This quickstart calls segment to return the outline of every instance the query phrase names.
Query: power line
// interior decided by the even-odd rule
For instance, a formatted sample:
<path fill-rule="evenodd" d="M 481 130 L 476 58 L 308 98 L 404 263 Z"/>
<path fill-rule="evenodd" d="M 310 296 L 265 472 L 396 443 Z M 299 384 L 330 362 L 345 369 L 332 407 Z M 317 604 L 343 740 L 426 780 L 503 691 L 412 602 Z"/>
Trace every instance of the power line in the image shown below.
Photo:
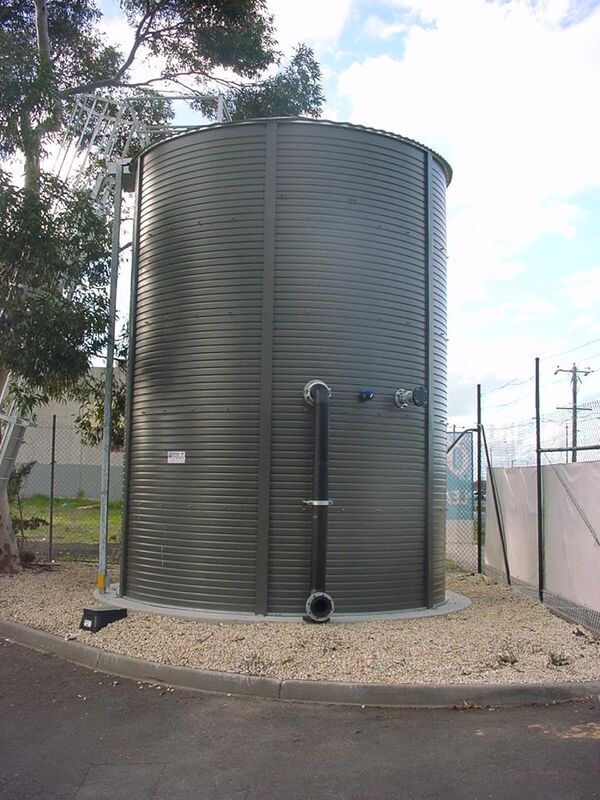
<path fill-rule="evenodd" d="M 542 356 L 542 358 L 547 359 L 577 351 L 589 345 L 600 341 L 600 337 L 598 337 L 576 346 L 570 349 L 548 355 Z"/>
<path fill-rule="evenodd" d="M 497 408 L 501 408 L 512 405 L 528 397 L 531 397 L 531 392 L 527 392 L 512 400 L 504 403 L 497 403 L 490 405 L 486 405 L 486 410 Z M 559 378 L 552 381 L 548 381 L 544 382 L 543 387 L 546 387 L 563 381 Z M 522 383 L 528 382 L 527 380 Z"/>
<path fill-rule="evenodd" d="M 534 379 L 531 377 L 525 379 L 519 380 L 515 377 L 510 380 L 504 384 L 500 386 L 482 393 L 485 395 L 500 391 L 510 386 L 515 387 L 522 385 Z"/>
<path fill-rule="evenodd" d="M 511 388 L 523 385 L 533 380 L 533 376 L 526 378 L 521 378 L 521 376 L 514 376 L 505 383 L 498 387 L 482 392 L 482 395 L 487 395 L 501 391 L 507 388 Z M 590 345 L 600 341 L 600 337 L 596 337 L 572 348 L 566 350 L 545 355 L 540 357 L 540 360 L 545 360 L 580 350 Z M 600 352 L 590 355 L 588 360 L 595 357 L 600 356 Z"/>

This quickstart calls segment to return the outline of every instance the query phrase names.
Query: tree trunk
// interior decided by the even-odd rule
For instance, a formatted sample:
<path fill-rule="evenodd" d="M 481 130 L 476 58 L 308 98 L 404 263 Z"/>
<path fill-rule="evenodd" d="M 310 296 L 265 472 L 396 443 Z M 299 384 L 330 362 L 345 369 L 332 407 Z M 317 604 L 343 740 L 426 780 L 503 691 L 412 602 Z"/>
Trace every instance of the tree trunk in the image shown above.
<path fill-rule="evenodd" d="M 50 62 L 50 48 L 48 26 L 48 10 L 45 0 L 34 0 L 34 4 L 36 13 L 36 28 L 38 51 L 42 57 L 47 58 Z"/>
<path fill-rule="evenodd" d="M 62 115 L 62 108 L 60 100 L 56 99 L 49 117 L 36 127 L 32 120 L 32 110 L 27 103 L 21 113 L 20 122 L 23 143 L 24 161 L 24 186 L 26 190 L 36 194 L 39 190 L 42 147 L 42 138 L 45 133 L 58 129 Z M 22 571 L 20 556 L 10 514 L 8 499 L 8 475 L 0 475 L 0 575 L 12 574 Z M 53 66 L 51 58 L 48 23 L 48 10 L 46 0 L 33 0 L 36 16 L 36 31 L 40 74 L 51 75 Z M 18 435 L 10 443 L 10 459 L 15 458 L 23 435 Z M 7 371 L 0 366 L 0 398 L 7 380 Z M 9 428 L 8 423 L 5 427 L 4 435 L 8 434 Z M 10 408 L 3 408 L 5 412 L 10 412 Z M 18 429 L 17 434 L 22 434 L 22 430 Z"/>
<path fill-rule="evenodd" d="M 24 135 L 23 138 L 26 143 L 24 154 L 24 188 L 29 191 L 37 194 L 39 190 L 40 178 L 40 163 L 41 159 L 40 152 L 40 142 L 34 131 L 29 130 L 28 141 Z"/>
<path fill-rule="evenodd" d="M 19 553 L 10 515 L 7 492 L 6 480 L 0 488 L 0 575 L 8 575 L 18 573 L 22 571 L 22 567 Z"/>
<path fill-rule="evenodd" d="M 62 103 L 56 94 L 53 101 L 51 109 L 48 117 L 35 126 L 32 119 L 32 109 L 27 107 L 21 118 L 21 128 L 25 161 L 25 189 L 35 192 L 39 190 L 42 148 L 42 139 L 44 135 L 59 130 L 62 119 Z M 39 64 L 38 69 L 40 77 L 45 75 L 50 80 L 53 76 L 53 66 L 50 48 L 48 21 L 48 10 L 46 0 L 33 0 L 36 14 L 36 29 Z"/>
<path fill-rule="evenodd" d="M 60 101 L 57 100 L 54 111 L 49 120 L 37 127 L 33 126 L 29 109 L 24 110 L 20 120 L 23 142 L 25 175 L 24 184 L 25 189 L 35 193 L 39 192 L 41 152 L 41 140 L 44 132 L 55 129 L 60 122 L 61 110 Z M 21 571 L 22 567 L 16 539 L 11 519 L 8 498 L 8 480 L 2 480 L 0 474 L 0 575 L 13 574 Z M 33 0 L 36 14 L 36 27 L 38 51 L 41 71 L 52 71 L 48 26 L 48 10 L 45 0 Z M 7 381 L 6 371 L 0 367 L 0 397 Z M 5 436 L 9 427 L 5 426 Z M 11 409 L 4 408 L 5 413 Z M 17 443 L 14 454 L 16 457 Z"/>
<path fill-rule="evenodd" d="M 22 567 L 20 557 L 10 514 L 8 499 L 8 480 L 0 480 L 0 575 L 8 575 L 18 573 L 22 571 Z M 0 368 L 0 395 L 1 397 L 7 378 L 6 369 Z"/>

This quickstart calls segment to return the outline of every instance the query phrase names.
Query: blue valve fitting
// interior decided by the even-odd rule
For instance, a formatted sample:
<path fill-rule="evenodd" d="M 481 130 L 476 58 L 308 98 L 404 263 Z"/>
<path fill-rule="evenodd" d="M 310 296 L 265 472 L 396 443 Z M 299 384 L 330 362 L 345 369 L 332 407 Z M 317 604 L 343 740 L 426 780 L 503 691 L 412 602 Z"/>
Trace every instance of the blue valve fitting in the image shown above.
<path fill-rule="evenodd" d="M 365 402 L 373 399 L 375 395 L 374 390 L 370 387 L 364 387 L 359 391 L 358 398 L 360 402 Z"/>

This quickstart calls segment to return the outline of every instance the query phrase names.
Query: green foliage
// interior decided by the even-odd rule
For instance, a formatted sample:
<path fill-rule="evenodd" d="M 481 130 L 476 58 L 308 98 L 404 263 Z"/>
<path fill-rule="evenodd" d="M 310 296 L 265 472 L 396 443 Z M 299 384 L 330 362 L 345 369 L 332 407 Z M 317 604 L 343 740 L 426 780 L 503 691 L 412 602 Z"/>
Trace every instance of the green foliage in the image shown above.
<path fill-rule="evenodd" d="M 33 467 L 38 462 L 32 461 L 23 464 L 13 470 L 9 478 L 8 485 L 8 497 L 9 503 L 13 503 L 19 501 L 25 480 L 30 473 Z"/>
<path fill-rule="evenodd" d="M 12 517 L 12 522 L 14 530 L 20 535 L 24 535 L 25 531 L 30 532 L 39 528 L 48 526 L 48 520 L 42 517 L 33 516 L 31 517 L 19 516 L 18 518 Z"/>
<path fill-rule="evenodd" d="M 227 100 L 233 120 L 263 117 L 292 116 L 308 115 L 317 118 L 321 112 L 324 98 L 321 86 L 321 71 L 311 48 L 300 44 L 287 67 L 273 76 L 258 84 L 245 87 L 228 93 Z"/>
<path fill-rule="evenodd" d="M 268 14 L 264 0 L 149 0 L 122 0 L 121 4 L 130 24 L 136 27 L 139 36 L 152 53 L 165 59 L 166 64 L 163 74 L 172 76 L 186 74 L 206 77 L 218 66 L 231 68 L 235 73 L 244 77 L 254 77 L 277 60 L 278 55 L 275 45 L 272 17 Z"/>
<path fill-rule="evenodd" d="M 98 377 L 89 371 L 81 380 L 76 391 L 76 397 L 80 403 L 80 412 L 74 421 L 85 444 L 93 446 L 102 443 L 103 435 L 105 379 L 105 371 Z M 115 354 L 116 368 L 113 374 L 113 384 L 111 418 L 111 448 L 118 449 L 124 446 L 125 431 L 126 389 L 125 371 L 126 367 L 128 334 L 126 325 L 115 345 Z"/>
<path fill-rule="evenodd" d="M 53 539 L 55 543 L 70 543 L 77 542 L 97 545 L 100 525 L 100 501 L 94 498 L 79 497 L 55 497 L 53 507 Z M 45 495 L 36 495 L 22 499 L 22 510 L 26 519 L 42 519 L 49 514 L 49 497 Z M 122 501 L 109 501 L 108 508 L 109 542 L 119 541 L 122 524 Z M 35 529 L 27 529 L 28 540 L 46 539 L 48 535 L 47 527 L 41 525 Z"/>
<path fill-rule="evenodd" d="M 79 430 L 84 443 L 93 446 L 101 444 L 103 437 L 104 399 L 104 375 L 100 379 L 89 375 L 82 383 L 88 388 L 87 397 L 82 403 L 79 414 L 75 419 L 75 423 Z M 124 447 L 126 399 L 126 383 L 122 375 L 115 372 L 113 382 L 111 420 L 111 448 L 116 449 Z"/>
<path fill-rule="evenodd" d="M 0 172 L 0 214 L 3 220 L 0 238 L 0 364 L 20 377 L 12 386 L 22 412 L 48 398 L 59 398 L 72 389 L 88 368 L 90 358 L 101 351 L 104 344 L 107 319 L 106 287 L 110 260 L 110 230 L 106 220 L 96 215 L 87 193 L 74 191 L 57 179 L 43 175 L 37 192 L 13 187 L 5 173 Z"/>
<path fill-rule="evenodd" d="M 30 473 L 33 467 L 38 462 L 32 461 L 24 464 L 14 469 L 9 478 L 8 485 L 8 499 L 10 504 L 17 507 L 18 513 L 18 517 L 11 517 L 13 528 L 23 539 L 25 531 L 32 531 L 48 524 L 47 520 L 34 514 L 28 517 L 24 516 L 22 492 L 25 480 Z"/>
<path fill-rule="evenodd" d="M 28 150 L 32 145 L 31 138 L 33 129 L 53 123 L 48 127 L 56 129 L 55 120 L 60 93 L 66 91 L 75 84 L 112 79 L 122 64 L 124 58 L 115 47 L 105 45 L 101 34 L 97 27 L 101 15 L 93 0 L 53 0 L 48 3 L 48 31 L 50 47 L 50 62 L 40 57 L 38 51 L 33 0 L 3 0 L 0 10 L 0 82 L 2 89 L 0 96 L 0 157 L 5 158 Z"/>
<path fill-rule="evenodd" d="M 233 121 L 256 118 L 306 115 L 319 118 L 324 100 L 321 84 L 321 71 L 312 49 L 304 44 L 299 44 L 289 64 L 274 75 L 261 81 L 235 86 L 223 92 L 226 106 Z M 217 114 L 219 91 L 213 90 L 193 102 L 192 106 L 211 119 L 215 119 Z"/>

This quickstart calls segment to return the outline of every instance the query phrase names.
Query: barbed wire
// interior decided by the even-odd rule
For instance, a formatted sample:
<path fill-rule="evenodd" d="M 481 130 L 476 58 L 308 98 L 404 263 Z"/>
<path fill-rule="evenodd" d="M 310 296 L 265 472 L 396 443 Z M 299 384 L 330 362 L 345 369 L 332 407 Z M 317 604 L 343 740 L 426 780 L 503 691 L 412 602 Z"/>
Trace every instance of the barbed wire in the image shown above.
<path fill-rule="evenodd" d="M 493 425 L 493 417 L 487 421 L 486 427 L 493 467 L 533 466 L 536 462 L 536 440 L 535 417 L 531 417 L 497 425 Z M 541 448 L 567 448 L 572 446 L 572 413 L 569 407 L 546 412 L 541 417 Z M 590 446 L 600 444 L 600 400 L 586 401 L 586 408 L 580 408 L 577 417 L 577 446 Z M 556 463 L 572 461 L 571 451 L 544 454 L 549 463 Z M 600 460 L 600 451 L 590 450 L 577 452 L 577 461 Z"/>
<path fill-rule="evenodd" d="M 597 337 L 586 342 L 569 349 L 544 356 L 540 358 L 546 360 L 544 359 L 552 358 L 563 355 L 580 350 L 589 345 L 600 341 L 600 337 Z"/>

